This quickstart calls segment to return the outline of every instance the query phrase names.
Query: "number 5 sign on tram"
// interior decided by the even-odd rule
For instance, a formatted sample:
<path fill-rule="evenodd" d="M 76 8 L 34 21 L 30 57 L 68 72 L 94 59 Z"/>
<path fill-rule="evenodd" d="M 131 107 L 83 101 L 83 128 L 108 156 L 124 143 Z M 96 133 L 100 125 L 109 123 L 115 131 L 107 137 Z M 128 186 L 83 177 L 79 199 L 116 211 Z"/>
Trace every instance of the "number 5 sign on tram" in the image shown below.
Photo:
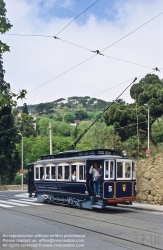
<path fill-rule="evenodd" d="M 108 191 L 111 192 L 112 192 L 112 186 L 108 186 Z"/>

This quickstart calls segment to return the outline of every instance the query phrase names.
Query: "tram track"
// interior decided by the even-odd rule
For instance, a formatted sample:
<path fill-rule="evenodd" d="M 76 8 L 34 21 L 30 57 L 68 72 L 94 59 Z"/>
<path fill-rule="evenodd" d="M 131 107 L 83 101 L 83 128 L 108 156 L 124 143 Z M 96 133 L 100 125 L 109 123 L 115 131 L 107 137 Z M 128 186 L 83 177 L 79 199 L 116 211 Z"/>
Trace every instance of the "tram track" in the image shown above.
<path fill-rule="evenodd" d="M 55 219 L 46 217 L 47 216 L 41 216 L 34 214 L 22 211 L 18 211 L 11 208 L 8 209 L 8 210 L 22 215 L 25 216 L 25 215 L 28 216 L 36 218 L 40 220 L 42 220 L 46 223 L 59 223 L 59 227 L 61 227 L 61 225 L 66 226 L 72 227 L 77 229 L 84 230 L 85 234 L 89 235 L 86 232 L 94 233 L 102 236 L 106 236 L 111 238 L 113 239 L 120 240 L 124 242 L 128 242 L 133 244 L 134 242 L 133 240 L 124 238 L 122 237 L 111 234 L 109 233 L 99 231 L 101 230 L 96 230 L 89 228 L 77 225 L 73 223 L 70 223 L 64 222 L 60 220 Z M 89 218 L 75 215 L 75 217 L 79 217 L 82 219 L 84 218 L 88 220 L 88 219 L 92 221 L 104 223 L 108 223 L 112 225 L 120 226 L 129 228 L 135 230 L 135 229 L 143 232 L 146 233 L 158 234 L 158 232 L 156 232 L 148 230 L 145 229 L 145 230 L 139 228 L 128 226 L 123 225 L 116 223 L 111 223 L 106 221 Z M 158 250 L 162 249 L 155 246 L 149 246 L 146 244 L 142 243 L 140 244 L 148 249 L 160 249 Z M 47 209 L 40 208 L 45 212 L 47 211 L 50 212 L 57 212 Z M 71 215 L 67 213 L 62 213 L 62 214 L 72 216 L 74 217 L 74 215 L 75 214 Z M 132 248 L 127 248 L 130 249 L 134 249 Z M 163 234 L 159 234 L 162 235 L 163 235 Z M 61 214 L 61 212 L 59 213 Z M 37 209 L 38 211 L 38 208 Z"/>
<path fill-rule="evenodd" d="M 108 223 L 112 225 L 123 227 L 131 229 L 135 229 L 137 230 L 144 231 L 143 229 L 136 227 L 134 227 L 127 225 L 122 224 L 123 222 L 120 224 L 118 223 L 112 222 L 109 220 L 103 220 L 92 218 L 89 217 L 89 215 L 83 216 L 76 214 L 74 214 L 74 211 L 80 211 L 84 211 L 84 210 L 79 210 L 79 209 L 75 207 L 71 208 L 73 209 L 73 211 L 65 212 L 64 212 L 60 210 L 56 210 L 56 206 L 55 209 L 55 210 L 43 207 L 37 207 L 34 209 L 38 209 L 49 212 L 54 212 L 56 213 L 74 217 L 74 216 L 81 219 L 85 219 L 91 221 L 96 221 L 96 222 L 108 224 Z M 147 219 L 137 218 L 134 217 L 134 219 L 141 220 L 142 222 L 142 220 L 150 222 L 154 222 L 162 224 L 162 222 L 160 221 L 151 220 Z M 120 217 L 133 219 L 133 217 L 127 216 L 122 215 L 114 214 L 114 217 L 120 216 Z M 52 204 L 44 203 L 47 204 L 50 206 L 54 206 L 54 205 L 59 207 L 60 206 L 62 208 L 67 206 L 65 206 L 56 204 Z M 158 234 L 158 232 L 149 230 L 146 229 L 146 232 L 151 233 Z M 103 211 L 101 210 L 99 210 L 98 213 L 98 214 Z M 90 212 L 96 211 L 97 213 L 97 210 L 91 210 L 92 211 Z M 163 233 L 159 233 L 159 234 L 163 236 Z M 107 207 L 106 209 L 102 209 L 106 211 Z M 90 211 L 90 210 L 85 210 L 86 211 Z M 67 207 L 70 208 L 72 207 Z M 111 219 L 113 220 L 112 217 Z M 5 198 L 4 200 L 6 200 Z M 15 200 L 17 200 L 16 198 Z M 2 200 L 2 197 L 1 198 Z M 108 211 L 109 213 L 109 210 Z"/>

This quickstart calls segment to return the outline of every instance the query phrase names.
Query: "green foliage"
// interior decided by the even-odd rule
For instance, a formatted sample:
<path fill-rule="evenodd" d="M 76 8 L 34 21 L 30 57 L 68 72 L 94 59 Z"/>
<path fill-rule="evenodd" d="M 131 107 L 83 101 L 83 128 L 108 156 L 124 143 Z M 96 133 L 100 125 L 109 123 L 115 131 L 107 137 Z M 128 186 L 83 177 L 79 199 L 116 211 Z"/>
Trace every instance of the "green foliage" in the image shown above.
<path fill-rule="evenodd" d="M 96 120 L 98 117 L 98 121 L 103 122 L 104 122 L 104 118 L 102 114 L 104 112 L 100 111 L 96 113 Z"/>
<path fill-rule="evenodd" d="M 69 123 L 74 123 L 75 119 L 76 118 L 74 113 L 72 112 L 68 112 L 64 114 L 64 121 L 68 123 L 71 122 Z"/>
<path fill-rule="evenodd" d="M 24 113 L 28 115 L 29 114 L 27 105 L 28 104 L 24 103 L 22 111 L 22 113 Z"/>
<path fill-rule="evenodd" d="M 34 136 L 36 136 L 37 135 L 35 130 L 34 127 L 34 118 L 31 116 L 25 113 L 22 113 L 21 121 L 20 125 L 21 124 L 20 130 L 24 137 L 29 137 L 33 135 Z"/>
<path fill-rule="evenodd" d="M 162 143 L 163 141 L 163 122 L 162 118 L 155 121 L 155 122 L 152 126 L 152 135 L 156 141 L 158 143 Z"/>
<path fill-rule="evenodd" d="M 83 120 L 88 118 L 87 112 L 83 110 L 77 110 L 75 113 L 76 119 L 79 120 Z"/>
<path fill-rule="evenodd" d="M 63 123 L 60 123 L 58 127 L 59 133 L 61 137 L 69 137 L 71 135 L 71 131 L 72 127 L 66 123 L 62 122 Z"/>
<path fill-rule="evenodd" d="M 15 185 L 20 185 L 22 182 L 22 174 L 21 176 L 19 170 L 16 174 L 12 184 Z M 28 170 L 24 170 L 23 180 L 23 184 L 27 184 L 28 172 Z"/>
<path fill-rule="evenodd" d="M 97 118 L 96 117 L 96 113 L 89 111 L 87 113 L 89 121 L 90 120 Z"/>
<path fill-rule="evenodd" d="M 120 137 L 114 131 L 113 127 L 109 127 L 104 123 L 99 122 L 95 124 L 91 128 L 85 135 L 77 145 L 76 149 L 83 149 L 100 148 L 121 149 L 122 144 L 121 141 Z M 85 130 L 90 124 L 83 122 L 84 123 L 79 125 L 80 132 L 79 134 Z"/>

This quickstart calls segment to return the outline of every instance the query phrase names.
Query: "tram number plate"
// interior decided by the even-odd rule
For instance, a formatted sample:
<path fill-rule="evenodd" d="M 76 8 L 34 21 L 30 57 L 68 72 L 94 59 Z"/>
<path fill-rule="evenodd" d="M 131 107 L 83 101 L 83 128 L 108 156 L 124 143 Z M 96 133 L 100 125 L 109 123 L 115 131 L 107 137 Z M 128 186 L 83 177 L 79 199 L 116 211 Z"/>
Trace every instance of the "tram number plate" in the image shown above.
<path fill-rule="evenodd" d="M 112 192 L 112 186 L 108 186 L 108 191 L 111 192 Z"/>

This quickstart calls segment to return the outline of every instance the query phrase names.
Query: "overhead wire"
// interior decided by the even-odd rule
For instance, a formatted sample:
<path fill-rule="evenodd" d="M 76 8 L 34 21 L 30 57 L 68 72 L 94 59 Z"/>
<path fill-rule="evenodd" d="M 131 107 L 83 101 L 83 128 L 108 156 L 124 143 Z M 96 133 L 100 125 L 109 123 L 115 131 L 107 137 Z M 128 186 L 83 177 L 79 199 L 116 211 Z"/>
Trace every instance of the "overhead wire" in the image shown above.
<path fill-rule="evenodd" d="M 79 14 L 71 21 L 62 29 L 61 28 L 61 32 L 60 30 L 56 35 L 56 36 L 62 32 L 64 30 L 74 21 L 85 12 L 93 6 L 98 2 L 100 1 L 98 0 L 95 2 L 87 8 L 82 12 Z"/>
<path fill-rule="evenodd" d="M 105 48 L 106 49 L 101 50 L 103 51 L 109 48 L 122 40 L 136 31 L 145 25 L 158 17 L 163 14 L 163 12 L 161 12 L 161 13 L 149 20 L 140 26 L 129 33 L 113 43 Z M 78 64 L 62 73 L 48 81 L 32 90 L 33 91 L 28 92 L 30 93 L 43 86 L 57 78 L 65 74 L 75 68 L 79 66 L 87 61 L 88 61 L 94 57 L 95 56 L 92 56 L 87 59 Z M 97 55 L 96 53 L 95 57 Z"/>
<path fill-rule="evenodd" d="M 104 49 L 101 51 L 104 51 L 117 43 L 122 40 L 136 31 L 144 26 L 158 17 L 163 14 L 163 12 L 161 12 L 161 13 L 149 20 L 140 26 L 129 33 L 115 42 L 112 44 L 108 46 Z"/>
<path fill-rule="evenodd" d="M 132 80 L 134 78 L 130 78 L 130 79 L 120 83 L 114 86 L 109 88 L 97 93 L 92 96 L 91 97 L 91 98 L 95 96 L 100 94 L 109 90 L 117 87 L 128 82 Z M 136 77 L 138 78 L 146 75 L 148 73 L 144 74 L 142 74 Z M 151 74 L 153 72 L 149 72 L 148 74 Z"/>
<path fill-rule="evenodd" d="M 74 150 L 77 144 L 83 137 L 88 131 L 98 120 L 110 107 L 114 104 L 127 89 L 137 80 L 137 77 L 135 77 L 135 79 L 122 91 L 120 95 L 118 95 L 118 97 L 106 108 L 104 110 L 92 123 L 88 128 L 84 130 L 84 131 L 77 139 L 72 145 L 72 147 Z"/>
<path fill-rule="evenodd" d="M 98 2 L 101 0 L 98 0 L 92 4 L 79 14 L 74 18 L 63 28 L 57 33 L 56 33 L 55 37 L 56 36 L 62 32 L 64 30 L 74 21 L 80 16 L 93 6 Z M 54 37 L 51 35 L 28 35 L 18 34 L 14 34 L 10 33 L 12 34 L 6 34 L 4 35 L 9 35 L 13 36 L 11 35 L 15 36 L 13 35 L 20 36 L 33 36 L 37 37 L 35 36 L 42 37 Z"/>
<path fill-rule="evenodd" d="M 94 56 L 91 57 L 78 64 L 62 73 L 41 85 L 30 91 L 27 93 L 30 93 L 45 85 L 50 82 L 63 75 L 68 72 L 84 63 L 89 60 L 93 58 Z M 140 26 L 129 33 L 113 43 L 104 49 L 100 51 L 104 51 L 117 43 L 128 36 L 136 31 L 142 27 L 156 18 L 163 14 L 163 12 L 161 12 L 161 13 L 149 20 Z M 103 55 L 109 58 L 111 58 L 117 60 L 124 61 L 124 62 L 133 64 L 144 67 L 152 69 L 150 67 L 133 62 L 132 62 L 125 60 L 114 57 L 109 56 L 105 55 Z M 84 47 L 67 41 L 60 38 L 57 38 L 60 40 L 75 46 L 82 48 L 86 50 L 91 51 L 91 50 Z M 28 36 L 44 36 L 44 35 L 29 35 L 11 34 L 7 34 L 10 35 Z M 71 22 L 77 18 L 80 15 L 85 12 L 85 11 L 96 3 L 98 2 L 97 0 L 94 4 L 89 7 L 83 12 L 76 17 Z M 45 37 L 53 37 L 51 36 L 46 36 L 46 34 Z M 57 33 L 58 35 L 61 31 L 58 33 Z M 65 26 L 64 30 L 66 28 Z M 67 25 L 68 26 L 70 23 Z"/>

